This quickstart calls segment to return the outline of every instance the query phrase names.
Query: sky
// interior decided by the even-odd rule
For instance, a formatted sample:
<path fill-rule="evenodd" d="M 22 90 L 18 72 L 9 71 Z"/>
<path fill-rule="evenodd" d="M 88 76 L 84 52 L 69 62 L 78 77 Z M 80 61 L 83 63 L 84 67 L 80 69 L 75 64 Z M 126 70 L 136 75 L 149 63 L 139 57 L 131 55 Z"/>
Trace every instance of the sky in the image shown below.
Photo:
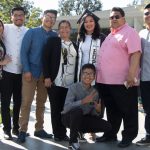
<path fill-rule="evenodd" d="M 103 5 L 103 6 L 102 10 L 106 10 L 110 9 L 115 6 L 124 7 L 125 7 L 129 4 L 132 4 L 133 0 L 101 0 L 101 2 Z M 34 2 L 34 6 L 39 7 L 43 10 L 50 9 L 56 9 L 57 11 L 58 7 L 58 0 L 29 0 Z"/>

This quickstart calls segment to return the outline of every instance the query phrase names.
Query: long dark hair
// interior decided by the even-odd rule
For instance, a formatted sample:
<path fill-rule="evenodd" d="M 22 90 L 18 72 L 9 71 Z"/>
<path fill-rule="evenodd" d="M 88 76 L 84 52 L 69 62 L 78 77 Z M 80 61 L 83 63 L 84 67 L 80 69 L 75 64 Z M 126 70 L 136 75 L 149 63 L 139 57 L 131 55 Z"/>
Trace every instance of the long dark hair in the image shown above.
<path fill-rule="evenodd" d="M 4 25 L 2 20 L 0 20 L 0 22 L 2 25 L 2 26 L 4 30 Z"/>
<path fill-rule="evenodd" d="M 84 26 L 84 23 L 87 16 L 91 16 L 93 19 L 95 23 L 95 27 L 93 32 L 92 35 L 92 39 L 96 40 L 97 39 L 100 37 L 100 33 L 101 31 L 100 26 L 98 22 L 92 15 L 88 14 L 87 14 L 82 23 L 79 30 L 79 38 L 80 42 L 82 39 L 84 43 L 85 39 L 85 35 L 87 31 L 86 30 Z"/>

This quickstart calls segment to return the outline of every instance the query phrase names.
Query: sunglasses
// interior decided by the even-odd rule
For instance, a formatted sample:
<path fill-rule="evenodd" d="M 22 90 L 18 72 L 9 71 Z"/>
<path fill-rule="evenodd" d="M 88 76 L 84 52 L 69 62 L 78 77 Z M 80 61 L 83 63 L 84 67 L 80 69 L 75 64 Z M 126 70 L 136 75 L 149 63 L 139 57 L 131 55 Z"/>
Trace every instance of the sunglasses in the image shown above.
<path fill-rule="evenodd" d="M 144 15 L 146 16 L 150 15 L 150 12 L 145 12 Z"/>
<path fill-rule="evenodd" d="M 120 19 L 122 17 L 118 15 L 115 16 L 112 16 L 108 18 L 111 20 L 116 19 Z"/>

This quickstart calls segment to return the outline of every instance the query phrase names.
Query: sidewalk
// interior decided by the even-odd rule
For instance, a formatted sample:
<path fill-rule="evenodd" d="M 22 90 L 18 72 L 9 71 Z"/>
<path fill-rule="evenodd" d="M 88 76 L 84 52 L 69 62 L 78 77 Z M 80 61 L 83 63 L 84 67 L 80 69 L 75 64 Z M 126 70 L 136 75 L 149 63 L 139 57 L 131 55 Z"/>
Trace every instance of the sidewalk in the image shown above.
<path fill-rule="evenodd" d="M 34 132 L 35 114 L 35 100 L 32 105 L 32 110 L 31 110 L 29 126 L 28 133 L 29 131 L 30 135 L 29 138 L 28 136 L 26 142 L 22 144 L 19 144 L 15 141 L 17 141 L 17 137 L 13 137 L 13 141 L 4 140 L 3 135 L 2 127 L 0 127 L 0 150 L 42 150 L 63 150 L 68 149 L 68 143 L 66 142 L 57 142 L 57 143 L 52 139 L 45 140 L 35 137 L 34 136 Z M 134 140 L 132 145 L 130 147 L 124 148 L 118 148 L 117 146 L 117 142 L 101 143 L 94 143 L 90 142 L 86 143 L 81 143 L 81 150 L 122 150 L 120 149 L 127 150 L 150 150 L 150 146 L 145 146 L 143 147 L 137 146 L 134 144 L 135 142 L 143 137 L 145 132 L 144 129 L 144 114 L 143 114 L 139 112 L 139 132 L 138 137 Z M 48 101 L 48 99 L 46 103 L 45 116 L 45 121 L 44 128 L 47 132 L 52 133 L 50 115 L 50 106 Z M 120 131 L 118 135 L 118 140 L 121 140 L 121 136 Z M 101 136 L 100 132 L 96 135 Z"/>

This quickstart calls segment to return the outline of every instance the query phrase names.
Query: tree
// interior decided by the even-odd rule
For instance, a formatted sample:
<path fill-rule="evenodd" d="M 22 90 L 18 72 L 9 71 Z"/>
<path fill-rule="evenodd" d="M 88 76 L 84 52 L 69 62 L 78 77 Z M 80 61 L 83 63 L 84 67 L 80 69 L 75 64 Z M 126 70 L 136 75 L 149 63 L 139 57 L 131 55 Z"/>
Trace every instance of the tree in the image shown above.
<path fill-rule="evenodd" d="M 78 15 L 82 14 L 84 10 L 88 8 L 89 10 L 93 12 L 96 11 L 100 11 L 102 7 L 102 2 L 101 4 L 100 0 L 59 0 L 58 3 L 59 8 L 58 11 L 60 15 L 67 16 L 71 15 L 75 14 L 73 15 Z"/>
<path fill-rule="evenodd" d="M 38 26 L 40 22 L 39 23 L 39 18 L 42 11 L 41 9 L 33 7 L 33 5 L 34 3 L 30 1 L 26 0 L 1 0 L 0 5 L 0 17 L 3 21 L 5 23 L 9 23 L 11 22 L 10 17 L 10 13 L 11 9 L 15 6 L 21 6 L 25 8 L 27 21 L 25 22 L 29 22 L 27 24 L 27 28 L 29 24 L 29 27 Z M 30 19 L 33 18 L 34 15 L 34 19 Z"/>
<path fill-rule="evenodd" d="M 27 19 L 26 26 L 29 28 L 33 27 L 37 27 L 37 26 L 41 25 L 41 20 L 40 16 L 42 12 L 43 11 L 39 8 L 36 8 L 34 6 L 30 12 L 29 18 Z"/>

